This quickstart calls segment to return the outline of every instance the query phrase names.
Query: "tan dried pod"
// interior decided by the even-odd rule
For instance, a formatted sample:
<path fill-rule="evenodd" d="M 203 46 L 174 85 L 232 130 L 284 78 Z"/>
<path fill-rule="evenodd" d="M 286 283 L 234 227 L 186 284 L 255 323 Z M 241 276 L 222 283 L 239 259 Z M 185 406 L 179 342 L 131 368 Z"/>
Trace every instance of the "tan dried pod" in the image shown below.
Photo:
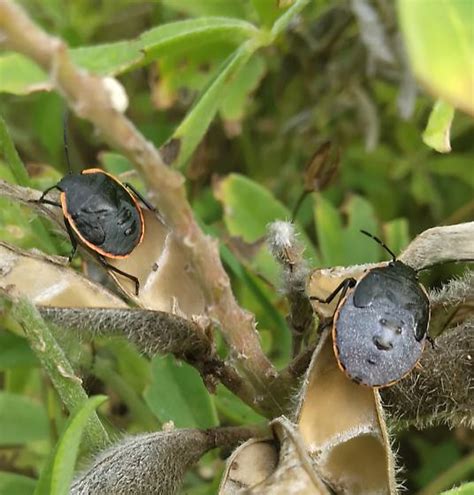
<path fill-rule="evenodd" d="M 286 417 L 281 417 L 272 422 L 276 439 L 274 441 L 268 440 L 250 440 L 237 449 L 229 459 L 220 487 L 219 495 L 236 495 L 240 494 L 255 495 L 329 495 L 330 493 L 316 472 L 308 455 L 295 425 L 290 422 Z"/>
<path fill-rule="evenodd" d="M 378 392 L 374 389 L 356 384 L 349 379 L 338 367 L 332 347 L 332 340 L 329 332 L 325 332 L 314 354 L 301 391 L 301 397 L 297 415 L 297 421 L 301 435 L 311 457 L 316 464 L 321 476 L 338 494 L 366 495 L 396 494 L 396 487 L 394 462 Z"/>
<path fill-rule="evenodd" d="M 140 290 L 139 297 L 135 296 L 135 287 L 131 281 L 122 276 L 109 272 L 114 279 L 124 292 L 140 306 L 144 308 L 170 312 L 178 311 L 189 317 L 195 315 L 204 313 L 204 298 L 197 281 L 193 276 L 189 268 L 189 262 L 173 236 L 154 213 L 148 210 L 144 210 L 145 234 L 142 243 L 126 258 L 122 259 L 108 260 L 110 264 L 121 270 L 136 276 L 140 283 Z"/>
<path fill-rule="evenodd" d="M 236 495 L 245 491 L 259 484 L 268 478 L 274 471 L 278 462 L 278 454 L 275 441 L 271 440 L 261 440 L 253 438 L 244 443 L 234 451 L 227 461 L 225 471 L 222 478 L 219 491 L 219 495 Z"/>
<path fill-rule="evenodd" d="M 65 264 L 64 258 L 43 255 L 34 251 L 25 251 L 2 242 L 0 242 L 0 287 L 4 289 L 10 288 L 16 296 L 28 297 L 35 304 L 64 307 L 106 307 L 111 308 L 128 307 L 123 301 L 99 284 L 94 283 Z"/>

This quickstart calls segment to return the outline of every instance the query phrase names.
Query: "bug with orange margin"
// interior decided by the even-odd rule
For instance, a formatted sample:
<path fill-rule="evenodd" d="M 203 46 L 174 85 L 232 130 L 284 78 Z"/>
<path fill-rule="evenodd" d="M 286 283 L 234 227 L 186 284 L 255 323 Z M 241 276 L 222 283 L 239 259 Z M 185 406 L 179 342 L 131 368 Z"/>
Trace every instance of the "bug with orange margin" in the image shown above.
<path fill-rule="evenodd" d="M 120 259 L 128 257 L 137 246 L 142 242 L 145 231 L 145 226 L 143 214 L 139 201 L 152 211 L 156 212 L 155 208 L 130 184 L 121 182 L 114 176 L 98 168 L 83 169 L 80 173 L 72 173 L 69 157 L 67 137 L 67 112 L 64 118 L 64 147 L 69 173 L 56 184 L 45 190 L 37 202 L 52 205 L 62 208 L 65 224 L 72 246 L 69 262 L 74 257 L 79 242 L 95 253 L 99 262 L 106 268 L 128 278 L 134 282 L 136 295 L 139 295 L 139 282 L 138 278 L 115 267 L 107 262 L 105 258 Z M 60 193 L 60 203 L 50 200 L 45 197 L 52 189 L 58 189 Z"/>
<path fill-rule="evenodd" d="M 325 299 L 314 296 L 309 297 L 322 303 L 330 303 L 337 294 L 341 294 L 333 319 L 332 329 L 333 347 L 337 362 L 341 370 L 354 382 L 376 388 L 392 385 L 408 374 L 417 364 L 422 354 L 426 340 L 433 342 L 427 334 L 430 316 L 430 306 L 427 292 L 419 281 L 416 270 L 396 259 L 395 255 L 381 240 L 367 232 L 361 231 L 378 242 L 392 255 L 392 260 L 386 265 L 370 269 L 358 280 L 347 278 Z"/>

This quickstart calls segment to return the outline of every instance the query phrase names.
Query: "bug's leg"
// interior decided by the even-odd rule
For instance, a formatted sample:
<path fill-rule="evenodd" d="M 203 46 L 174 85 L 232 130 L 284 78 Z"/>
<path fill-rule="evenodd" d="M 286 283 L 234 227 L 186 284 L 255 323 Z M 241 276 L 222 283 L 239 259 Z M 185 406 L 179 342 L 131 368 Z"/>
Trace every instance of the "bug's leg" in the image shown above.
<path fill-rule="evenodd" d="M 150 210 L 156 213 L 157 211 L 156 209 L 133 185 L 129 183 L 124 183 L 125 186 Z"/>
<path fill-rule="evenodd" d="M 48 202 L 48 200 L 45 200 L 45 196 L 52 190 L 57 189 L 57 185 L 55 185 L 48 188 L 42 193 L 41 197 L 37 200 L 32 200 L 32 202 L 44 203 L 48 204 L 52 204 L 55 206 L 62 206 L 60 205 L 52 202 Z"/>
<path fill-rule="evenodd" d="M 71 262 L 77 250 L 78 244 L 72 228 L 67 218 L 65 216 L 64 221 L 70 240 L 72 246 L 72 250 L 68 258 L 69 262 Z"/>
<path fill-rule="evenodd" d="M 434 349 L 437 347 L 435 341 L 431 336 L 427 335 L 426 338 L 426 339 L 431 345 L 433 350 Z"/>
<path fill-rule="evenodd" d="M 46 204 L 54 206 L 59 207 L 63 206 L 59 203 L 51 200 L 45 199 L 40 200 L 31 200 L 30 202 L 45 204 Z"/>
<path fill-rule="evenodd" d="M 131 191 L 133 195 L 141 201 L 148 209 L 154 213 L 162 224 L 166 224 L 165 223 L 164 219 L 158 210 L 131 184 L 129 183 L 124 183 L 125 187 Z"/>
<path fill-rule="evenodd" d="M 139 296 L 139 292 L 140 284 L 138 278 L 133 275 L 132 275 L 117 268 L 107 262 L 102 256 L 98 255 L 97 257 L 102 266 L 103 266 L 107 269 L 126 277 L 127 278 L 133 282 L 134 282 L 135 286 L 135 295 Z"/>
<path fill-rule="evenodd" d="M 356 280 L 353 278 L 347 278 L 340 283 L 336 288 L 327 298 L 323 299 L 316 296 L 310 296 L 310 300 L 315 300 L 324 304 L 328 304 L 335 298 L 338 293 L 341 293 L 340 300 L 343 298 L 348 290 L 356 285 Z"/>

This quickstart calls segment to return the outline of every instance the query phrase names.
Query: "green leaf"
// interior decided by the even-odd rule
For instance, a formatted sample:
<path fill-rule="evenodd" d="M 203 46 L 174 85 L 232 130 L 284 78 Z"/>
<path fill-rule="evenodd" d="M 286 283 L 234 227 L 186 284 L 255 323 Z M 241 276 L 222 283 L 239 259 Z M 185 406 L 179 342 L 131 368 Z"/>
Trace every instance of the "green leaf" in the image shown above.
<path fill-rule="evenodd" d="M 180 428 L 187 427 L 206 428 L 218 425 L 217 415 L 213 401 L 204 385 L 198 372 L 189 365 L 175 361 L 171 356 L 166 357 L 155 357 L 152 361 L 152 381 L 145 391 L 144 396 L 148 405 L 161 422 L 173 421 L 176 427 Z"/>
<path fill-rule="evenodd" d="M 25 56 L 15 53 L 8 53 L 0 56 L 0 92 L 4 92 L 19 95 L 28 94 L 35 91 L 51 89 L 51 85 L 45 72 L 37 65 Z"/>
<path fill-rule="evenodd" d="M 245 242 L 250 243 L 257 241 L 266 235 L 266 228 L 269 223 L 275 220 L 290 220 L 291 212 L 278 200 L 274 197 L 270 191 L 251 179 L 242 175 L 233 173 L 227 176 L 216 185 L 215 194 L 224 206 L 224 219 L 227 229 L 231 235 L 240 236 Z M 314 249 L 306 236 L 302 233 L 302 240 L 309 245 L 307 247 L 311 255 L 315 254 Z"/>
<path fill-rule="evenodd" d="M 440 495 L 472 495 L 474 492 L 474 482 L 467 482 L 469 483 L 465 483 L 460 486 L 447 491 L 442 492 Z"/>
<path fill-rule="evenodd" d="M 99 159 L 103 167 L 110 173 L 115 176 L 118 176 L 129 171 L 134 170 L 133 165 L 129 160 L 122 155 L 117 153 L 111 152 L 106 151 L 99 154 Z"/>
<path fill-rule="evenodd" d="M 264 58 L 256 53 L 238 73 L 230 83 L 226 91 L 220 108 L 220 112 L 223 118 L 227 120 L 236 121 L 241 120 L 245 113 L 245 108 L 248 101 L 248 97 L 258 86 L 266 71 L 266 66 Z"/>
<path fill-rule="evenodd" d="M 315 206 L 315 218 L 318 241 L 323 258 L 323 266 L 348 265 L 365 263 L 377 261 L 380 257 L 380 247 L 372 240 L 365 237 L 359 230 L 365 230 L 376 235 L 378 229 L 375 215 L 372 205 L 362 197 L 354 195 L 342 206 L 348 218 L 347 225 L 343 226 L 341 213 L 322 195 L 317 195 Z"/>
<path fill-rule="evenodd" d="M 425 0 L 398 0 L 399 17 L 407 51 L 416 76 L 434 95 L 469 113 L 474 115 L 474 100 L 472 92 L 474 85 L 474 35 L 473 6 L 470 0 L 441 0 L 429 2 Z"/>
<path fill-rule="evenodd" d="M 452 177 L 464 182 L 473 189 L 474 187 L 474 175 L 472 172 L 472 156 L 468 153 L 458 153 L 454 154 L 451 154 L 447 156 L 436 156 L 425 162 L 426 167 L 434 174 L 442 178 L 445 177 Z"/>
<path fill-rule="evenodd" d="M 141 52 L 142 44 L 139 38 L 138 40 L 122 41 L 111 43 L 76 48 L 71 50 L 71 57 L 74 63 L 91 71 L 100 75 L 116 75 L 124 72 L 142 63 L 145 55 Z"/>
<path fill-rule="evenodd" d="M 263 240 L 266 235 L 267 224 L 275 220 L 290 220 L 291 212 L 266 189 L 262 186 L 248 178 L 238 174 L 230 174 L 216 185 L 215 190 L 216 197 L 224 206 L 224 221 L 227 229 L 231 236 L 239 237 L 248 244 Z M 275 285 L 279 285 L 279 279 L 280 269 L 266 246 L 262 244 L 252 258 L 251 266 L 260 274 Z M 300 239 L 305 247 L 305 254 L 310 259 L 312 264 L 317 263 L 317 254 L 312 243 L 303 230 L 299 229 Z"/>
<path fill-rule="evenodd" d="M 380 258 L 381 248 L 375 241 L 363 235 L 360 231 L 364 230 L 374 235 L 377 235 L 378 229 L 378 224 L 372 204 L 362 197 L 357 195 L 352 195 L 344 206 L 348 219 L 347 227 L 344 231 L 344 245 L 346 264 L 359 264 L 378 261 Z M 386 259 L 385 254 L 383 259 Z"/>
<path fill-rule="evenodd" d="M 36 480 L 21 475 L 8 472 L 0 472 L 0 495 L 33 495 L 36 484 Z"/>
<path fill-rule="evenodd" d="M 194 48 L 199 45 L 205 45 L 223 41 L 237 43 L 253 38 L 258 34 L 258 30 L 251 24 L 245 21 L 223 17 L 206 17 L 202 18 L 180 21 L 159 26 L 144 33 L 140 37 L 141 49 L 145 52 L 147 61 L 157 58 L 164 55 L 168 56 L 188 50 L 191 45 Z"/>
<path fill-rule="evenodd" d="M 197 1 L 183 0 L 160 0 L 165 6 L 186 14 L 197 17 L 206 16 L 223 16 L 243 18 L 247 16 L 247 10 L 245 2 L 230 0 L 201 0 Z"/>
<path fill-rule="evenodd" d="M 47 415 L 44 407 L 31 399 L 18 395 L 5 392 L 0 392 L 0 446 L 15 445 L 19 445 L 39 440 L 44 440 L 48 438 L 49 432 L 49 425 Z"/>
<path fill-rule="evenodd" d="M 435 104 L 430 114 L 428 122 L 422 136 L 424 143 L 430 147 L 441 153 L 446 153 L 451 151 L 450 138 L 450 132 L 451 126 L 454 116 L 454 108 L 449 104 L 439 99 Z"/>
<path fill-rule="evenodd" d="M 283 11 L 278 6 L 278 0 L 252 0 L 252 4 L 254 8 L 257 13 L 262 24 L 266 26 L 271 26 L 278 17 Z"/>
<path fill-rule="evenodd" d="M 52 456 L 42 472 L 35 491 L 35 495 L 68 495 L 70 486 L 73 478 L 76 460 L 78 455 L 82 435 L 88 423 L 89 418 L 95 413 L 95 409 L 108 398 L 105 396 L 96 396 L 87 399 L 69 420 L 64 430 Z"/>
<path fill-rule="evenodd" d="M 10 332 L 2 331 L 0 333 L 0 370 L 4 371 L 8 369 L 20 367 L 35 366 L 39 363 L 38 362 L 34 354 L 31 350 L 26 340 Z"/>
<path fill-rule="evenodd" d="M 30 182 L 28 174 L 25 167 L 18 154 L 8 131 L 5 121 L 0 116 L 0 154 L 9 166 L 12 173 L 18 185 L 28 186 Z"/>
<path fill-rule="evenodd" d="M 237 425 L 244 424 L 253 424 L 261 422 L 265 419 L 244 403 L 227 389 L 220 384 L 217 388 L 217 392 L 215 396 L 216 406 L 220 414 L 227 421 Z"/>
<path fill-rule="evenodd" d="M 171 140 L 175 142 L 179 143 L 179 152 L 173 164 L 178 167 L 183 167 L 205 134 L 217 111 L 225 93 L 224 89 L 232 80 L 248 60 L 257 46 L 252 42 L 247 42 L 232 54 L 222 65 L 215 78 L 213 79 L 208 87 L 204 89 L 199 99 L 175 131 Z"/>
<path fill-rule="evenodd" d="M 323 266 L 328 266 L 343 265 L 346 263 L 343 244 L 344 242 L 342 230 L 342 222 L 341 217 L 337 209 L 327 200 L 321 195 L 317 195 L 315 201 L 315 219 L 318 244 L 321 254 Z"/>
<path fill-rule="evenodd" d="M 385 235 L 384 239 L 388 247 L 398 256 L 402 251 L 409 243 L 410 239 L 409 226 L 408 222 L 406 218 L 398 218 L 400 219 L 395 219 L 389 222 L 385 223 L 383 228 Z"/>
<path fill-rule="evenodd" d="M 207 45 L 224 41 L 237 44 L 254 37 L 258 34 L 258 30 L 251 24 L 242 20 L 223 17 L 208 17 L 196 19 L 177 21 L 159 26 L 143 33 L 137 39 L 77 48 L 70 50 L 72 60 L 77 64 L 95 73 L 102 75 L 117 75 L 132 69 L 149 63 L 161 56 L 187 52 L 190 46 Z M 8 92 L 16 94 L 27 94 L 34 91 L 49 89 L 52 87 L 46 74 L 38 67 L 28 59 L 18 54 L 9 53 L 0 56 L 0 92 Z"/>

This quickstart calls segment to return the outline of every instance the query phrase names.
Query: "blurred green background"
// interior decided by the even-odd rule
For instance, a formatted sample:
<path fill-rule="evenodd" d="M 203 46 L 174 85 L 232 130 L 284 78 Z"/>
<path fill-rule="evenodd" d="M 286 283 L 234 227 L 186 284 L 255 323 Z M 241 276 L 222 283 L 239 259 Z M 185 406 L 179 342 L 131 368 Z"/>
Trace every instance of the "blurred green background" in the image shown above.
<path fill-rule="evenodd" d="M 262 245 L 253 250 L 243 249 L 237 237 L 249 244 L 262 240 L 267 223 L 275 218 L 288 219 L 304 188 L 305 167 L 317 149 L 328 140 L 340 158 L 337 176 L 327 188 L 306 196 L 296 217 L 309 262 L 315 267 L 372 262 L 388 258 L 381 248 L 358 232 L 361 228 L 380 235 L 396 254 L 415 236 L 426 228 L 472 220 L 474 215 L 474 127 L 472 117 L 457 111 L 450 130 L 452 152 L 441 155 L 422 140 L 435 99 L 416 84 L 408 65 L 395 4 L 388 1 L 313 1 L 288 22 L 281 34 L 251 53 L 209 105 L 193 113 L 193 104 L 213 88 L 227 58 L 236 52 L 243 39 L 238 29 L 219 32 L 197 43 L 190 40 L 156 53 L 146 64 L 133 64 L 124 49 L 125 69 L 115 70 L 130 99 L 127 115 L 153 144 L 161 146 L 177 135 L 189 136 L 188 159 L 179 159 L 177 164 L 187 177 L 190 202 L 203 225 L 224 241 L 222 255 L 240 302 L 256 314 L 265 350 L 280 367 L 288 360 L 291 345 L 285 321 L 285 304 L 278 290 L 279 278 L 276 264 Z M 150 430 L 171 419 L 180 427 L 257 422 L 258 416 L 223 389 L 210 398 L 193 369 L 159 357 L 150 363 L 124 342 L 100 342 L 94 354 L 86 345 L 74 359 L 84 375 L 88 393 L 106 392 L 111 398 L 106 415 L 110 423 L 127 432 Z M 72 48 L 136 39 L 142 32 L 165 23 L 208 16 L 223 16 L 250 22 L 265 29 L 283 12 L 274 0 L 167 0 L 146 2 L 125 0 L 22 0 L 27 10 L 45 29 L 65 39 Z M 0 332 L 0 360 L 0 471 L 36 478 L 64 420 L 60 404 L 24 340 L 8 332 Z M 66 172 L 62 138 L 64 102 L 57 93 L 32 91 L 25 82 L 43 79 L 30 68 L 16 65 L 0 54 L 0 112 L 35 187 L 45 189 Z M 472 430 L 437 427 L 424 432 L 406 431 L 398 439 L 409 492 L 414 494 L 459 462 L 474 445 Z M 35 247 L 49 253 L 68 254 L 70 244 L 45 231 L 27 210 L 0 198 L 0 239 L 25 248 Z M 116 174 L 132 166 L 107 148 L 89 124 L 71 116 L 69 127 L 70 152 L 75 170 L 100 166 Z M 214 493 L 221 464 L 215 453 L 206 457 L 187 479 L 187 494 Z M 466 267 L 447 265 L 423 274 L 423 282 L 434 288 Z M 82 54 L 85 65 L 105 73 L 110 60 L 98 52 Z M 426 0 L 423 15 L 428 26 L 441 2 Z M 418 43 L 411 30 L 407 2 L 399 2 L 411 44 Z M 16 183 L 6 155 L 0 163 L 0 178 Z M 456 59 L 456 35 L 448 33 L 445 39 Z M 438 132 L 446 136 L 450 118 L 441 117 Z M 23 493 L 31 493 L 31 482 L 22 477 Z M 424 84 L 436 97 L 450 95 Z M 433 52 L 438 65 L 450 57 Z M 187 115 L 193 117 L 187 128 L 179 125 Z M 0 474 L 0 494 L 4 480 L 13 475 Z M 468 2 L 452 2 L 465 9 Z M 453 61 L 449 73 L 457 70 Z M 470 476 L 463 473 L 457 482 Z"/>

